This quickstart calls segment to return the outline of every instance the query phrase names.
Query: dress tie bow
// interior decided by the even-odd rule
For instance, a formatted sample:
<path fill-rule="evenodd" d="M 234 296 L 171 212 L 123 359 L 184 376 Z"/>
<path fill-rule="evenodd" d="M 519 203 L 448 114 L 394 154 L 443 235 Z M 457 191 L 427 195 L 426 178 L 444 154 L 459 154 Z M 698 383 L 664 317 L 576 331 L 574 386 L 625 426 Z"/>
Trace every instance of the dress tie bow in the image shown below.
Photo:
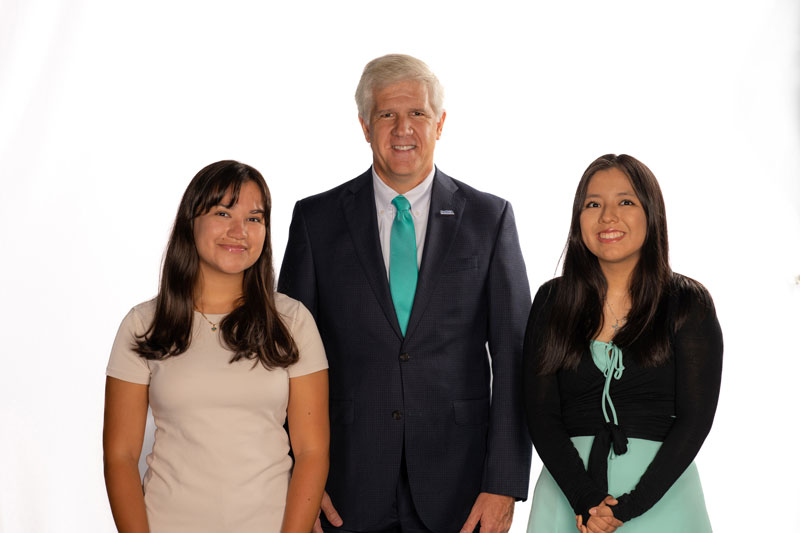
<path fill-rule="evenodd" d="M 608 353 L 609 359 L 603 371 L 605 378 L 602 399 L 602 409 L 605 423 L 595 436 L 590 452 L 587 470 L 590 476 L 602 491 L 607 492 L 608 488 L 607 472 L 609 456 L 613 447 L 614 456 L 626 454 L 628 441 L 625 434 L 618 424 L 618 418 L 610 394 L 610 387 L 612 379 L 619 380 L 625 368 L 622 361 L 622 351 L 612 343 L 608 343 Z M 607 415 L 609 408 L 612 416 Z"/>

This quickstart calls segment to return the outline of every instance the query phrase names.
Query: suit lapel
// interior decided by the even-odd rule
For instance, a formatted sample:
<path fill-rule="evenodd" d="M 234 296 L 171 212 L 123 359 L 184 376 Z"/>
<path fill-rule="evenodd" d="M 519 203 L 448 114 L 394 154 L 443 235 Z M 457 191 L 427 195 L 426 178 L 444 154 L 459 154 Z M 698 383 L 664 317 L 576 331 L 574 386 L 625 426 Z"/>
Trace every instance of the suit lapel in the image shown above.
<path fill-rule="evenodd" d="M 398 337 L 402 339 L 402 335 L 392 301 L 379 239 L 377 225 L 377 216 L 371 170 L 368 170 L 353 182 L 344 196 L 342 202 L 345 218 L 354 244 L 355 252 L 378 302 Z"/>
<path fill-rule="evenodd" d="M 452 179 L 437 169 L 432 186 L 430 208 L 422 261 L 420 269 L 415 297 L 406 333 L 406 338 L 411 336 L 423 315 L 440 275 L 444 263 L 448 256 L 451 245 L 458 231 L 462 217 L 465 203 L 463 195 L 458 194 L 458 187 Z M 454 214 L 442 214 L 443 210 Z"/>

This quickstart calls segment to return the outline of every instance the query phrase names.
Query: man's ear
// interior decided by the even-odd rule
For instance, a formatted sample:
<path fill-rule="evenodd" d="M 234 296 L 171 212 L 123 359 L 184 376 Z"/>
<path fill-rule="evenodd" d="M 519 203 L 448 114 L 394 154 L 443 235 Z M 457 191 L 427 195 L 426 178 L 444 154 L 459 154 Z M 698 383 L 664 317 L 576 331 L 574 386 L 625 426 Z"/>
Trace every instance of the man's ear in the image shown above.
<path fill-rule="evenodd" d="M 436 130 L 436 140 L 440 140 L 439 139 L 441 135 L 446 116 L 446 113 L 443 109 L 441 117 L 437 125 Z"/>
<path fill-rule="evenodd" d="M 366 142 L 371 143 L 370 135 L 369 130 L 369 126 L 360 115 L 358 119 L 365 137 Z"/>

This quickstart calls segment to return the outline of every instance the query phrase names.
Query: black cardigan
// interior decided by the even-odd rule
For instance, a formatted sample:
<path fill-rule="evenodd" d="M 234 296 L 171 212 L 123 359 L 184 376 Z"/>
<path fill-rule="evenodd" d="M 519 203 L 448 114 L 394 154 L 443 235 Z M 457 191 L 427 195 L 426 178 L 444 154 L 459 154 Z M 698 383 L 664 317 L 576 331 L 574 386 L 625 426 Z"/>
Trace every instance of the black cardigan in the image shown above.
<path fill-rule="evenodd" d="M 629 493 L 616 496 L 619 504 L 611 507 L 615 517 L 625 522 L 646 512 L 663 496 L 694 459 L 711 427 L 718 399 L 722 366 L 722 335 L 710 296 L 706 293 L 699 295 L 684 289 L 675 291 L 668 295 L 671 310 L 688 304 L 688 314 L 680 329 L 671 337 L 671 357 L 659 367 L 641 367 L 630 356 L 630 349 L 623 349 L 625 369 L 620 379 L 612 382 L 611 393 L 621 429 L 627 437 L 663 441 L 662 446 L 634 489 Z M 563 369 L 552 375 L 536 376 L 537 356 L 552 305 L 552 291 L 557 291 L 561 277 L 542 285 L 536 294 L 527 325 L 524 352 L 524 384 L 527 419 L 532 441 L 544 464 L 556 481 L 576 513 L 588 519 L 588 510 L 601 503 L 608 491 L 590 477 L 569 437 L 575 436 L 596 436 L 604 430 L 605 422 L 602 414 L 601 397 L 605 378 L 595 365 L 587 347 L 576 371 Z"/>

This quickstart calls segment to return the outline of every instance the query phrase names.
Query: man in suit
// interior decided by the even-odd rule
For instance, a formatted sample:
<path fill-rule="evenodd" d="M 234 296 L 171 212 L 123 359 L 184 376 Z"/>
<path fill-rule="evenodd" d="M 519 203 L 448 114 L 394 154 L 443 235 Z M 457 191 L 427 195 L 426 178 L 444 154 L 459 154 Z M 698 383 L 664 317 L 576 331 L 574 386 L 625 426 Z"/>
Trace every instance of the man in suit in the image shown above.
<path fill-rule="evenodd" d="M 366 65 L 356 93 L 360 124 L 373 153 L 372 167 L 360 176 L 328 191 L 296 203 L 279 280 L 279 290 L 302 301 L 316 318 L 330 364 L 331 467 L 322 508 L 322 528 L 326 531 L 367 532 L 466 531 L 505 532 L 510 528 L 514 502 L 527 497 L 531 450 L 521 406 L 521 348 L 531 297 L 511 206 L 505 200 L 476 190 L 444 174 L 433 165 L 434 148 L 445 122 L 441 85 L 425 63 L 408 55 L 389 55 L 375 59 Z"/>

